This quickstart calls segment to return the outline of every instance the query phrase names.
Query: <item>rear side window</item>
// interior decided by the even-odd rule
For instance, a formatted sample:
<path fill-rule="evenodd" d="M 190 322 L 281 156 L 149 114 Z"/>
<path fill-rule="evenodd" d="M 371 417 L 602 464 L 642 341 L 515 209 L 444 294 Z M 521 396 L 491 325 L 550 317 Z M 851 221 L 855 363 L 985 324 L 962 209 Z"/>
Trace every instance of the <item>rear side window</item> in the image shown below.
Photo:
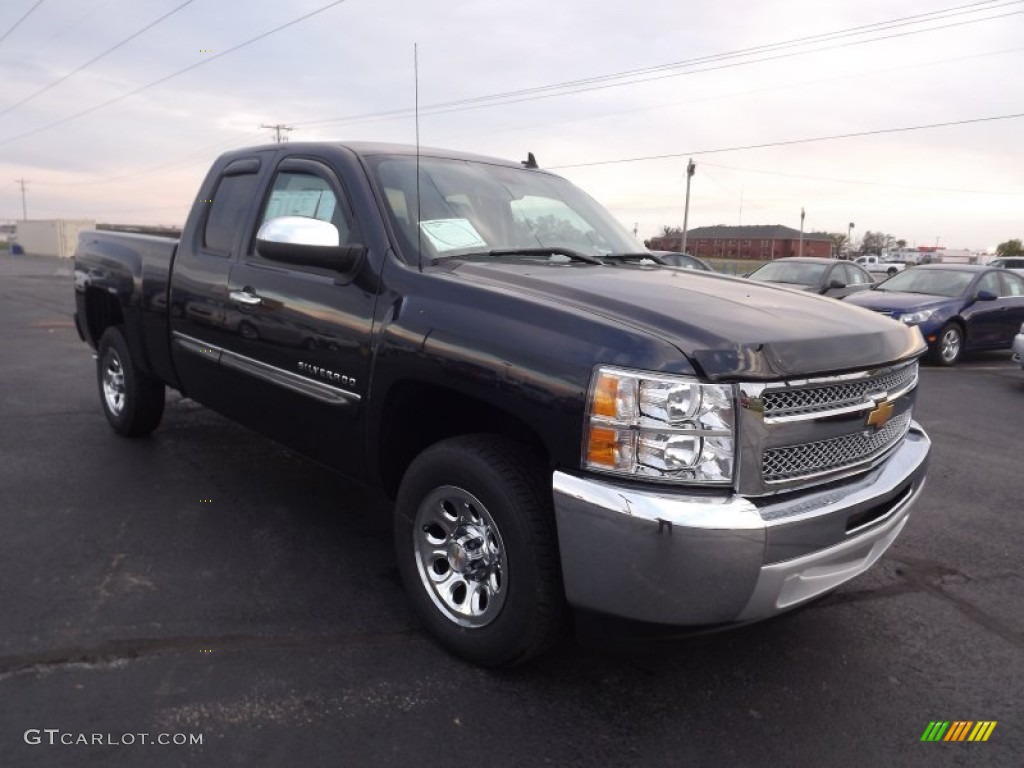
<path fill-rule="evenodd" d="M 1007 297 L 1015 297 L 1024 296 L 1024 279 L 1014 274 L 1000 274 L 1004 288 L 1000 296 Z"/>
<path fill-rule="evenodd" d="M 253 173 L 223 176 L 215 191 L 203 233 L 203 246 L 209 251 L 226 256 L 230 255 L 235 236 L 250 205 L 257 188 L 257 175 Z"/>

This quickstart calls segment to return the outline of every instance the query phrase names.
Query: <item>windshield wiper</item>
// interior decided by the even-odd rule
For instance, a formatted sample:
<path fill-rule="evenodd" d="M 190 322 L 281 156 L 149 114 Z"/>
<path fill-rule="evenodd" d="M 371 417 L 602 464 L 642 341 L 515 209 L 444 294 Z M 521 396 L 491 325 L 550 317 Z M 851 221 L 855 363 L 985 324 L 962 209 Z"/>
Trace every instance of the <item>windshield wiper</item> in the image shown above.
<path fill-rule="evenodd" d="M 599 265 L 603 263 L 599 258 L 568 248 L 556 246 L 552 247 L 532 247 L 495 249 L 459 254 L 437 256 L 433 259 L 434 263 L 443 260 L 455 258 L 500 257 L 507 256 L 540 256 L 561 255 L 576 261 Z"/>
<path fill-rule="evenodd" d="M 602 254 L 600 259 L 611 259 L 624 261 L 631 260 L 636 260 L 641 261 L 645 259 L 661 265 L 668 265 L 667 261 L 653 254 L 646 252 L 625 252 L 623 253 L 616 253 Z"/>

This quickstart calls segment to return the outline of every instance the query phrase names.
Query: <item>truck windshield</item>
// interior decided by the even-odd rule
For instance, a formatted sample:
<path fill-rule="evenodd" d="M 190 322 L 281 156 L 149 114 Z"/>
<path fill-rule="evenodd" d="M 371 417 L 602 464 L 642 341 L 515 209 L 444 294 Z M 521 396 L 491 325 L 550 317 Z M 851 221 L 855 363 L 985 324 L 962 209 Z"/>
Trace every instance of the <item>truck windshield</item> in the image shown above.
<path fill-rule="evenodd" d="M 421 247 L 424 260 L 464 255 L 497 257 L 511 255 L 523 249 L 560 248 L 591 256 L 631 253 L 645 250 L 600 205 L 564 179 L 539 171 L 471 161 L 420 157 L 419 201 L 417 205 L 416 158 L 407 156 L 383 156 L 370 159 L 371 173 L 386 202 L 386 210 L 407 262 L 417 263 Z"/>

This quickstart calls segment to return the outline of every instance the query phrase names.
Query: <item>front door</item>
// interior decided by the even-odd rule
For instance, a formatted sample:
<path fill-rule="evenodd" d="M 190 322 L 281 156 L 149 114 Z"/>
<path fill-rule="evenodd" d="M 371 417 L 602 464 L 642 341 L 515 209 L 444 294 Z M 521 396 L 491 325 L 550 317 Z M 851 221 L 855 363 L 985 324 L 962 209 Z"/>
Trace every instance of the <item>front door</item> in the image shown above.
<path fill-rule="evenodd" d="M 364 461 L 361 420 L 369 375 L 371 328 L 378 281 L 366 257 L 348 275 L 322 268 L 287 265 L 260 257 L 254 235 L 229 273 L 228 296 L 231 306 L 226 324 L 231 336 L 220 364 L 233 371 L 237 386 L 247 398 L 265 403 L 257 426 L 261 431 L 327 465 L 354 476 L 362 474 Z M 282 216 L 304 216 L 331 222 L 338 228 L 341 245 L 360 242 L 359 228 L 339 177 L 329 166 L 311 159 L 287 157 L 278 164 L 253 232 L 265 221 Z"/>

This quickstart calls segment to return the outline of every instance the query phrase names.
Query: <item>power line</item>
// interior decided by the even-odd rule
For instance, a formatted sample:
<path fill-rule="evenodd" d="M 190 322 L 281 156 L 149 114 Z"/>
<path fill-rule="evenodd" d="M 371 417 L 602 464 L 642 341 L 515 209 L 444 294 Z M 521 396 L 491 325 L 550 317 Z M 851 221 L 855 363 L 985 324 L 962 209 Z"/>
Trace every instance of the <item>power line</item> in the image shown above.
<path fill-rule="evenodd" d="M 893 188 L 965 194 L 1000 195 L 1024 195 L 1024 192 L 994 192 L 987 190 L 980 190 L 914 185 L 846 179 L 780 172 L 746 168 L 703 161 L 702 166 L 706 168 L 708 166 L 741 172 L 836 183 Z"/>
<path fill-rule="evenodd" d="M 570 81 L 437 103 L 420 107 L 420 114 L 438 114 L 517 103 L 623 86 L 776 60 L 956 27 L 1024 13 L 1020 11 L 874 37 L 862 40 L 851 40 L 834 45 L 735 62 L 730 59 L 848 37 L 933 21 L 939 21 L 961 15 L 993 10 L 1019 4 L 1024 0 L 1011 0 L 1000 5 L 982 8 L 975 6 L 990 5 L 992 0 L 978 3 L 841 30 L 644 68 L 624 71 Z M 399 119 L 412 115 L 408 107 L 352 116 L 296 122 L 300 126 L 340 123 L 372 122 L 381 119 Z M 667 71 L 723 61 L 728 63 L 681 72 Z M 940 19 L 921 18 L 937 14 L 948 14 Z"/>
<path fill-rule="evenodd" d="M 334 1 L 216 54 L 207 57 L 189 66 L 157 79 L 111 99 L 31 130 L 0 140 L 0 146 L 31 136 L 104 108 L 205 65 L 239 50 L 276 33 L 308 19 L 347 1 L 348 0 L 334 0 Z"/>
<path fill-rule="evenodd" d="M 451 105 L 475 103 L 493 99 L 532 94 L 543 91 L 556 90 L 661 72 L 734 58 L 860 35 L 875 31 L 881 31 L 969 14 L 994 10 L 1004 7 L 1018 4 L 1023 0 L 1010 0 L 1000 5 L 984 8 L 976 6 L 989 5 L 996 0 L 984 0 L 962 6 L 874 23 L 832 32 L 813 35 L 675 62 L 548 85 L 484 96 L 473 97 L 447 103 Z M 920 33 L 947 28 L 943 26 L 923 29 L 895 36 Z M 890 38 L 886 36 L 846 44 L 851 45 Z M 967 21 L 960 24 L 987 20 L 996 16 Z M 791 55 L 800 55 L 830 48 L 822 48 Z M 928 19 L 935 16 L 940 18 Z"/>
<path fill-rule="evenodd" d="M 971 20 L 918 30 L 914 30 L 863 40 L 845 42 L 840 44 L 807 50 L 790 52 L 743 61 L 730 62 L 682 72 L 669 72 L 639 79 L 620 82 L 607 82 L 554 93 L 543 93 L 524 96 L 520 98 L 455 106 L 448 108 L 433 108 L 441 105 L 435 105 L 420 110 L 431 116 L 461 111 L 507 105 L 577 94 L 591 91 L 622 87 L 655 81 L 746 66 L 753 64 L 775 61 L 822 52 L 945 29 L 1022 14 L 1024 11 L 1014 11 L 1001 15 Z M 405 113 L 395 117 L 408 117 L 407 109 Z M 367 122 L 363 119 L 357 119 L 350 122 Z"/>
<path fill-rule="evenodd" d="M 38 44 L 33 46 L 32 52 L 34 57 L 38 57 L 47 50 L 51 44 L 79 24 L 85 19 L 93 14 L 98 10 L 114 1 L 115 0 L 100 0 L 96 4 L 63 26 L 53 34 L 41 40 Z"/>
<path fill-rule="evenodd" d="M 1024 117 L 1024 113 L 976 118 L 913 126 L 906 126 L 798 139 L 702 150 L 693 150 L 685 152 L 595 161 L 581 163 L 547 166 L 551 169 L 564 169 L 645 161 L 669 159 L 692 155 L 701 155 L 802 144 L 816 142 L 877 135 L 912 131 L 1021 118 Z"/>
<path fill-rule="evenodd" d="M 1024 51 L 1024 46 L 1006 49 L 993 50 L 962 56 L 931 60 L 902 66 L 879 69 L 863 70 L 845 75 L 807 80 L 778 82 L 770 86 L 739 91 L 717 92 L 713 95 L 679 101 L 660 101 L 656 104 L 648 106 L 632 106 L 628 108 L 594 113 L 556 120 L 546 120 L 540 123 L 511 125 L 487 132 L 490 136 L 506 133 L 573 123 L 588 122 L 609 117 L 623 115 L 635 115 L 644 112 L 682 106 L 689 106 L 697 104 L 788 89 L 796 89 L 848 80 L 925 68 L 943 64 L 960 62 Z M 462 138 L 479 136 L 479 130 L 453 134 Z M 449 139 L 453 135 L 448 133 Z"/>
<path fill-rule="evenodd" d="M 20 18 L 0 37 L 0 43 L 5 39 L 40 6 L 44 0 L 37 0 L 37 2 Z"/>
<path fill-rule="evenodd" d="M 49 84 L 0 111 L 1 116 L 24 104 L 51 89 L 105 57 L 154 27 L 192 3 L 195 0 L 186 0 L 184 2 L 157 19 L 73 70 Z"/>

